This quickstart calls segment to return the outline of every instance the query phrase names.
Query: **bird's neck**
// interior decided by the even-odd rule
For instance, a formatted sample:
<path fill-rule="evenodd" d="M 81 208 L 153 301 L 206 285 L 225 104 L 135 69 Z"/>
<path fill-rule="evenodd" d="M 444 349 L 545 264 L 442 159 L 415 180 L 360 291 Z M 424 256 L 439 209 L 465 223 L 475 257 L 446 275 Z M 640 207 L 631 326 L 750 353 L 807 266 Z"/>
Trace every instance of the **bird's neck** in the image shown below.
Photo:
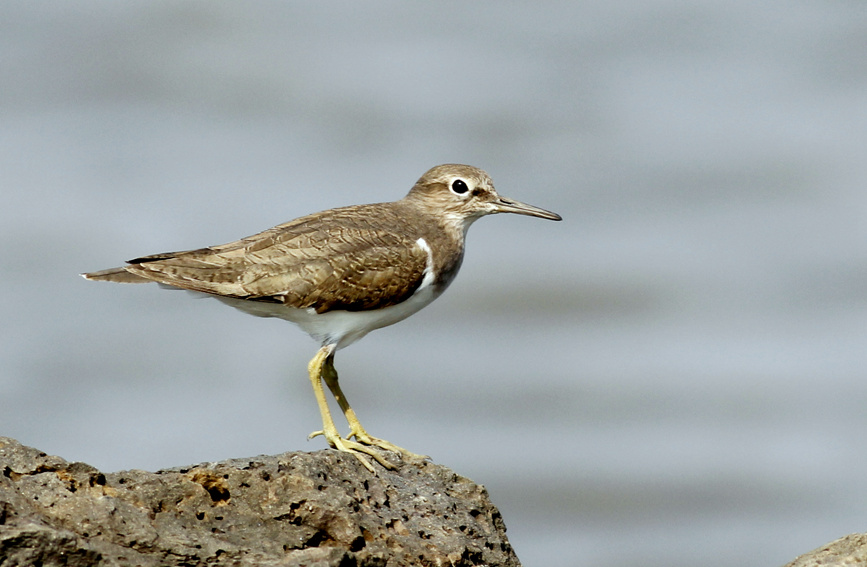
<path fill-rule="evenodd" d="M 427 207 L 425 203 L 410 199 L 404 199 L 402 204 L 408 208 L 407 213 L 417 219 L 413 224 L 419 232 L 419 236 L 425 240 L 432 253 L 435 278 L 434 283 L 437 293 L 441 293 L 451 282 L 457 274 L 463 260 L 466 231 L 475 219 L 469 220 L 462 216 Z"/>

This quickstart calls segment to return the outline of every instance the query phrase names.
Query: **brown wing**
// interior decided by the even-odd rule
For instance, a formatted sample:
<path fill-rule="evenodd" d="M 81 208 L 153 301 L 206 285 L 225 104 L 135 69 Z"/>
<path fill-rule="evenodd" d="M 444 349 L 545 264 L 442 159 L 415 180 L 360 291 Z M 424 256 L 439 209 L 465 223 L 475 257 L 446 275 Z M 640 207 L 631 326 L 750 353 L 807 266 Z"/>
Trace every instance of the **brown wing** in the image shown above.
<path fill-rule="evenodd" d="M 301 218 L 232 243 L 191 251 L 153 255 L 131 260 L 124 270 L 139 277 L 184 289 L 249 300 L 284 303 L 295 308 L 312 308 L 320 313 L 337 309 L 357 311 L 384 307 L 402 302 L 416 290 L 422 281 L 427 263 L 427 253 L 417 245 L 414 238 L 402 228 L 404 224 L 398 212 L 380 207 L 375 215 L 365 205 L 333 210 Z"/>

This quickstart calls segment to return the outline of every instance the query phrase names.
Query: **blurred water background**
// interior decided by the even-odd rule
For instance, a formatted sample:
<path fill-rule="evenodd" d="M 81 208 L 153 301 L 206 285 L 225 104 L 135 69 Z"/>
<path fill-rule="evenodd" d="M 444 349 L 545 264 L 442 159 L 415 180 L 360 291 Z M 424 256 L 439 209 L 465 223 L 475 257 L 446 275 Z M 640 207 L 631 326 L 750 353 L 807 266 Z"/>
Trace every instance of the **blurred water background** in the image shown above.
<path fill-rule="evenodd" d="M 215 302 L 149 287 L 88 283 L 77 276 L 139 255 L 223 243 L 325 207 L 399 199 L 426 169 L 441 162 L 466 162 L 488 170 L 501 193 L 563 214 L 562 224 L 509 215 L 484 219 L 471 228 L 463 271 L 444 297 L 405 323 L 376 332 L 336 357 L 345 389 L 367 429 L 486 485 L 503 514 L 516 552 L 526 566 L 775 566 L 841 535 L 867 528 L 867 4 L 835 1 L 396 2 L 35 2 L 4 1 L 0 14 L 0 435 L 106 470 L 164 467 L 325 446 L 304 437 L 320 423 L 305 369 L 317 345 L 285 321 L 255 319 Z"/>

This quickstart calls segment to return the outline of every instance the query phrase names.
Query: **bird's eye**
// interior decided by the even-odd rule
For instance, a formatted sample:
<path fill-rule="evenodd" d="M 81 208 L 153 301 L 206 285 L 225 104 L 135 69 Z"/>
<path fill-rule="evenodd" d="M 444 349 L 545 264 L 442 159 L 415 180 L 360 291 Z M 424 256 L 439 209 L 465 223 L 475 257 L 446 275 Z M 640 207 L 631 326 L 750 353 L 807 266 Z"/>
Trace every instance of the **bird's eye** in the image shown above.
<path fill-rule="evenodd" d="M 452 182 L 451 188 L 453 192 L 460 195 L 466 193 L 469 189 L 465 181 L 461 179 L 457 179 Z"/>

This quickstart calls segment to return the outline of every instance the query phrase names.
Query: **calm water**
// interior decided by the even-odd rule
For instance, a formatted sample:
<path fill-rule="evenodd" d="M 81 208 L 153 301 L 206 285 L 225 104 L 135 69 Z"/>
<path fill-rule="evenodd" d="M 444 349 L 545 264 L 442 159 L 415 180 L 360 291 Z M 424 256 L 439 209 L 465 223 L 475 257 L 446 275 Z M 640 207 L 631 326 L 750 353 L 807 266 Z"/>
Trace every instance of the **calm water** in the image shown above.
<path fill-rule="evenodd" d="M 317 345 L 285 322 L 254 319 L 213 302 L 149 287 L 85 283 L 76 273 L 110 267 L 136 255 L 222 243 L 324 207 L 397 199 L 432 164 L 455 161 L 487 168 L 501 193 L 559 212 L 564 223 L 501 215 L 473 225 L 463 271 L 444 298 L 403 324 L 376 332 L 337 356 L 345 389 L 368 429 L 485 484 L 503 513 L 517 553 L 526 566 L 774 566 L 846 533 L 866 530 L 867 423 L 867 8 L 861 2 L 696 2 L 363 4 L 345 3 L 103 2 L 6 2 L 0 10 L 0 310 L 0 435 L 107 470 L 163 467 L 324 446 L 304 437 L 319 424 L 305 369 Z"/>

